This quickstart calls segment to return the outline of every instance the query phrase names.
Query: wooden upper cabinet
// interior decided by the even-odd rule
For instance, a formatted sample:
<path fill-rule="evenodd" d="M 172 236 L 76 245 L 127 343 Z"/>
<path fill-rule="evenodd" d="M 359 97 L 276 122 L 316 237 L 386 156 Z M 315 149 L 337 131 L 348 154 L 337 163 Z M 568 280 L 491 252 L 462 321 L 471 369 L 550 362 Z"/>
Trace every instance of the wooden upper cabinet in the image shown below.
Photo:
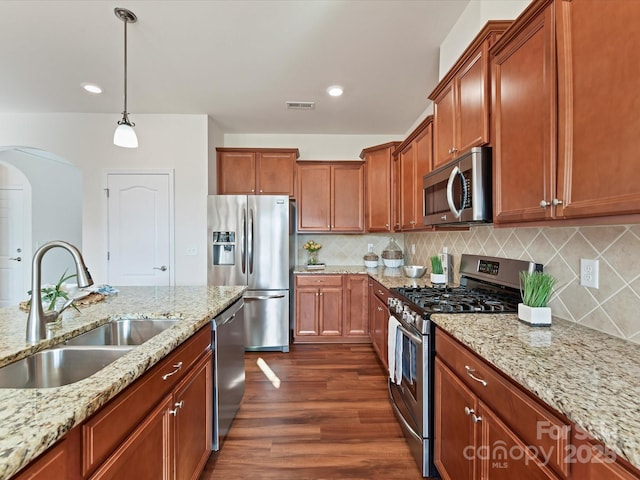
<path fill-rule="evenodd" d="M 637 114 L 640 102 L 635 86 L 626 80 L 640 75 L 640 63 L 631 61 L 640 47 L 640 31 L 634 27 L 634 20 L 640 13 L 640 3 L 623 0 L 612 0 L 604 3 L 587 0 L 537 0 L 530 5 L 491 50 L 494 105 L 495 222 L 500 224 L 596 217 L 638 215 L 640 211 L 640 171 L 634 156 L 640 145 L 640 119 Z"/>
<path fill-rule="evenodd" d="M 298 149 L 274 149 L 264 148 L 260 149 L 240 148 L 217 148 L 217 181 L 219 194 L 247 194 L 284 195 L 295 196 L 295 172 L 296 160 L 299 155 Z"/>
<path fill-rule="evenodd" d="M 354 233 L 364 232 L 364 165 L 360 162 L 299 162 L 297 167 L 298 175 L 298 230 L 309 232 L 326 232 L 330 231 Z"/>
<path fill-rule="evenodd" d="M 393 230 L 392 206 L 392 168 L 393 158 L 392 153 L 401 142 L 390 142 L 365 149 L 361 152 L 360 156 L 365 162 L 365 223 L 367 232 L 389 232 Z"/>
<path fill-rule="evenodd" d="M 640 148 L 640 96 L 635 82 L 629 80 L 640 78 L 640 62 L 636 61 L 640 47 L 640 31 L 637 27 L 640 16 L 640 1 L 610 0 L 603 2 L 588 0 L 556 1 L 555 10 L 558 68 L 558 166 L 556 196 L 545 200 L 560 200 L 553 213 L 556 218 L 568 218 L 634 214 L 640 213 L 640 171 L 637 153 Z"/>
<path fill-rule="evenodd" d="M 399 230 L 406 231 L 420 229 L 432 229 L 424 226 L 423 219 L 424 215 L 423 194 L 423 177 L 432 170 L 432 146 L 433 134 L 432 123 L 433 117 L 429 116 L 400 144 L 394 153 L 398 163 L 398 169 L 394 173 L 399 177 L 397 182 L 399 209 Z"/>
<path fill-rule="evenodd" d="M 468 149 L 490 143 L 490 90 L 488 49 L 512 23 L 511 21 L 489 21 L 462 55 L 456 64 L 452 67 L 429 97 L 434 103 L 434 153 L 433 168 L 443 165 Z"/>
<path fill-rule="evenodd" d="M 511 29 L 501 40 L 509 39 L 507 43 L 497 42 L 492 63 L 494 136 L 493 143 L 494 173 L 494 223 L 502 223 L 550 219 L 552 208 L 540 208 L 540 202 L 551 197 L 554 190 L 556 157 L 555 148 L 555 69 L 553 19 L 551 1 L 547 1 L 531 14 L 528 22 L 518 30 Z"/>

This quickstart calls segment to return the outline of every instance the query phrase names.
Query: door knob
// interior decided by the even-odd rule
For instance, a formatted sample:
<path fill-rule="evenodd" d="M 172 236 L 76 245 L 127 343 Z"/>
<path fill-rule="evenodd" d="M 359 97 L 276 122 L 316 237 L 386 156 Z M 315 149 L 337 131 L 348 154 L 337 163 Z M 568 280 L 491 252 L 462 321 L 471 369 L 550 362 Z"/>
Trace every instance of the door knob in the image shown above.
<path fill-rule="evenodd" d="M 166 266 L 162 265 L 161 267 L 153 267 L 153 269 L 155 269 L 163 271 L 163 272 L 167 270 L 168 268 Z"/>
<path fill-rule="evenodd" d="M 16 262 L 21 262 L 22 260 L 20 256 L 16 257 L 10 257 L 9 260 L 18 261 Z"/>

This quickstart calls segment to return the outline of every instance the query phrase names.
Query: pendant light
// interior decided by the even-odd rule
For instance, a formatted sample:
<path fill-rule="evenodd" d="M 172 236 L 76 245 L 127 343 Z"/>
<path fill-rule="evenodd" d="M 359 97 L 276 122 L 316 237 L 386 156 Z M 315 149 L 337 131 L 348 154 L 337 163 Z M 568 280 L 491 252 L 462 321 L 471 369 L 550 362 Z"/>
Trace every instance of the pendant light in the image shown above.
<path fill-rule="evenodd" d="M 114 12 L 117 17 L 124 22 L 124 109 L 122 113 L 123 117 L 118 123 L 118 126 L 115 131 L 113 141 L 116 146 L 128 148 L 138 148 L 138 140 L 135 132 L 133 128 L 135 124 L 129 120 L 127 109 L 127 23 L 136 23 L 137 19 L 135 14 L 129 10 L 124 8 L 115 8 Z"/>

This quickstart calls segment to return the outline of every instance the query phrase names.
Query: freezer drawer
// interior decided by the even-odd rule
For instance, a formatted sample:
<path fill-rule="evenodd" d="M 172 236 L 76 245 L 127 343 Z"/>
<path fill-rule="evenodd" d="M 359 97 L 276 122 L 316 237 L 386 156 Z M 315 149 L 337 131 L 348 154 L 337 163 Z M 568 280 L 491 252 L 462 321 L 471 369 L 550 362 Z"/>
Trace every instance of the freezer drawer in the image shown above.
<path fill-rule="evenodd" d="M 280 350 L 284 352 L 289 352 L 289 290 L 249 290 L 244 293 L 245 309 L 245 350 Z"/>

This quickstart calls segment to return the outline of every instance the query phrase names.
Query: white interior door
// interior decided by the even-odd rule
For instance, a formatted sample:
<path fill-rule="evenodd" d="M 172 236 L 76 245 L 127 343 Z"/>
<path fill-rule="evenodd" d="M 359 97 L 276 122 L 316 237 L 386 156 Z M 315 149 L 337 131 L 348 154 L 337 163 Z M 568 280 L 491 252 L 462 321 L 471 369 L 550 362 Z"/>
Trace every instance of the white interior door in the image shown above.
<path fill-rule="evenodd" d="M 20 189 L 0 189 L 0 307 L 16 305 L 27 298 L 27 293 L 24 289 L 24 265 L 30 263 L 23 253 L 24 249 L 23 227 L 24 191 Z"/>
<path fill-rule="evenodd" d="M 108 282 L 112 285 L 126 285 L 145 286 L 170 285 L 172 276 L 170 270 L 171 251 L 170 230 L 171 223 L 170 174 L 115 174 L 109 173 L 107 177 L 108 199 Z"/>

